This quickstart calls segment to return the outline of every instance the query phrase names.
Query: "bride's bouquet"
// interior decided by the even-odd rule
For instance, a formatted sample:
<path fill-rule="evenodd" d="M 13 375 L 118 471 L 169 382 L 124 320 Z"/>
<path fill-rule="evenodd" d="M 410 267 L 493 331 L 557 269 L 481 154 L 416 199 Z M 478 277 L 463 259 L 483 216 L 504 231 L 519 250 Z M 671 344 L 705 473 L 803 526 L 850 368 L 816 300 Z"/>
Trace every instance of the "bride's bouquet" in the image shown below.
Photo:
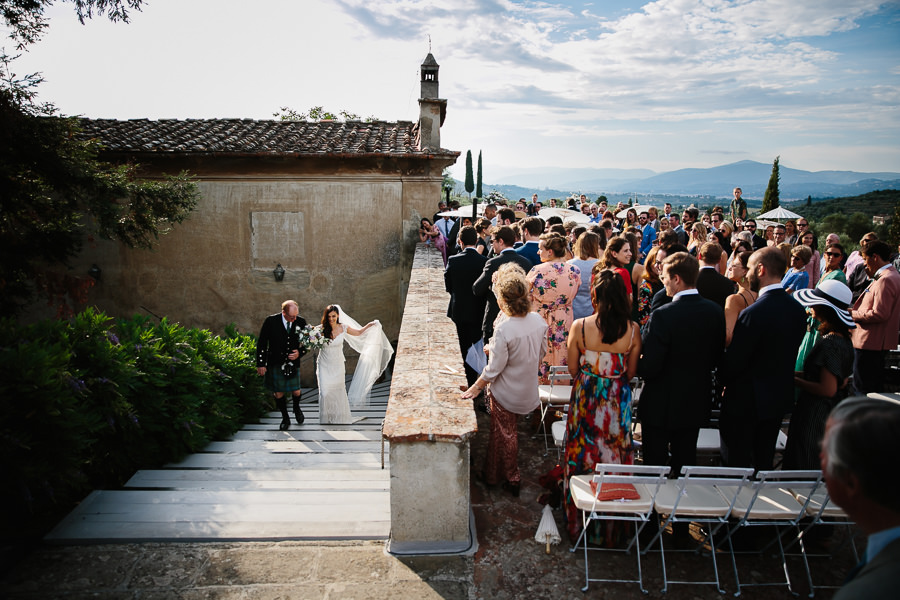
<path fill-rule="evenodd" d="M 324 336 L 321 324 L 316 326 L 307 325 L 300 331 L 300 342 L 303 347 L 309 350 L 315 349 L 319 349 L 330 343 L 331 339 Z"/>

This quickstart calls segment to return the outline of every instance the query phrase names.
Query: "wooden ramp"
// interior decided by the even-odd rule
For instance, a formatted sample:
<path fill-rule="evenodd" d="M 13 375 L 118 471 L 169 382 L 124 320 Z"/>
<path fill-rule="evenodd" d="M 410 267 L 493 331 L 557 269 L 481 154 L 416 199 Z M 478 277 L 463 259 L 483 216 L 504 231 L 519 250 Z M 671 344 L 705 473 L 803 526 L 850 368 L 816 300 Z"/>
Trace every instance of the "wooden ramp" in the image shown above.
<path fill-rule="evenodd" d="M 304 390 L 301 406 L 306 418 L 303 426 L 292 423 L 289 431 L 279 431 L 280 413 L 270 413 L 258 424 L 247 425 L 227 441 L 213 442 L 202 451 L 161 469 L 137 471 L 122 490 L 95 490 L 44 539 L 58 543 L 128 541 L 213 541 L 311 539 L 386 539 L 390 532 L 389 469 L 387 447 L 382 468 L 381 428 L 390 389 L 390 380 L 374 386 L 369 407 L 352 412 L 360 420 L 351 425 L 321 425 L 319 419 L 316 390 Z"/>

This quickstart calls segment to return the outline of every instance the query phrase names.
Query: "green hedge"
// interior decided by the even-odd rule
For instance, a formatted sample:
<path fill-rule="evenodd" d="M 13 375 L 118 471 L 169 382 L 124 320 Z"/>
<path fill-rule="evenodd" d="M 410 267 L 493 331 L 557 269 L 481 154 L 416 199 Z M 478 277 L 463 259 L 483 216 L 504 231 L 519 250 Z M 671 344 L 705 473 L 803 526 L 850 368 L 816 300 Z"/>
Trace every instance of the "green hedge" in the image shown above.
<path fill-rule="evenodd" d="M 245 423 L 256 421 L 268 409 L 267 398 L 255 368 L 255 340 L 229 327 L 224 338 L 205 330 L 189 329 L 163 319 L 160 323 L 145 317 L 116 320 L 90 308 L 69 321 L 48 321 L 24 327 L 11 320 L 0 320 L 0 476 L 4 489 L 4 519 L 7 532 L 21 529 L 24 521 L 40 520 L 69 507 L 93 489 L 120 486 L 138 469 L 162 465 L 202 449 L 211 440 L 227 438 Z"/>

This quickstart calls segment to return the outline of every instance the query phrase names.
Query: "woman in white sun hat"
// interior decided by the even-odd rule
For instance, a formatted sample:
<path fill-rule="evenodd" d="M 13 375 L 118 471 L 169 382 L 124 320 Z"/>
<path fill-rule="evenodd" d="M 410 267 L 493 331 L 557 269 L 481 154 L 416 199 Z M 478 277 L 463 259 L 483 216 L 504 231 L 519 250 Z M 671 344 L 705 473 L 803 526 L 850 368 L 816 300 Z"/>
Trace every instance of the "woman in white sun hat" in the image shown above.
<path fill-rule="evenodd" d="M 852 291 L 844 284 L 834 279 L 822 281 L 818 288 L 798 290 L 793 297 L 803 305 L 809 307 L 819 324 L 819 339 L 806 357 L 802 372 L 796 372 L 795 383 L 800 393 L 791 417 L 783 464 L 783 469 L 820 469 L 819 451 L 828 415 L 833 407 L 847 396 L 847 378 L 852 374 L 853 358 L 853 348 L 850 339 L 850 329 L 856 327 L 849 312 L 852 301 Z"/>

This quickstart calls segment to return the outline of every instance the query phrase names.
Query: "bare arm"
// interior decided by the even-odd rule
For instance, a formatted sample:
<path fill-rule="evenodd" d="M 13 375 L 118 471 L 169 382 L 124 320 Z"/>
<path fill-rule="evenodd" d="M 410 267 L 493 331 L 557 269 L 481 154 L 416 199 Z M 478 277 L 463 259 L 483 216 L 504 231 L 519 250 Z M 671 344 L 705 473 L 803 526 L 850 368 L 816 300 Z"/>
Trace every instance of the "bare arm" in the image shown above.
<path fill-rule="evenodd" d="M 641 337 L 639 331 L 635 331 L 634 341 L 627 357 L 627 366 L 626 368 L 627 376 L 629 380 L 635 376 L 637 372 L 641 353 L 642 343 Z M 635 328 L 638 327 L 636 323 L 631 322 L 630 326 Z"/>
<path fill-rule="evenodd" d="M 578 335 L 578 329 L 584 324 L 584 319 L 579 319 L 574 321 L 570 329 L 567 341 L 567 362 L 569 374 L 573 379 L 576 378 L 579 368 L 579 358 L 583 350 L 580 346 L 580 335 Z"/>
<path fill-rule="evenodd" d="M 351 335 L 356 336 L 360 335 L 371 327 L 376 324 L 376 321 L 372 321 L 367 324 L 360 329 L 355 329 L 351 327 L 346 327 L 346 331 Z"/>
<path fill-rule="evenodd" d="M 836 376 L 825 368 L 820 370 L 820 377 L 819 381 L 808 381 L 799 377 L 795 377 L 795 385 L 802 390 L 821 397 L 830 398 L 836 394 L 838 389 L 838 381 Z"/>

